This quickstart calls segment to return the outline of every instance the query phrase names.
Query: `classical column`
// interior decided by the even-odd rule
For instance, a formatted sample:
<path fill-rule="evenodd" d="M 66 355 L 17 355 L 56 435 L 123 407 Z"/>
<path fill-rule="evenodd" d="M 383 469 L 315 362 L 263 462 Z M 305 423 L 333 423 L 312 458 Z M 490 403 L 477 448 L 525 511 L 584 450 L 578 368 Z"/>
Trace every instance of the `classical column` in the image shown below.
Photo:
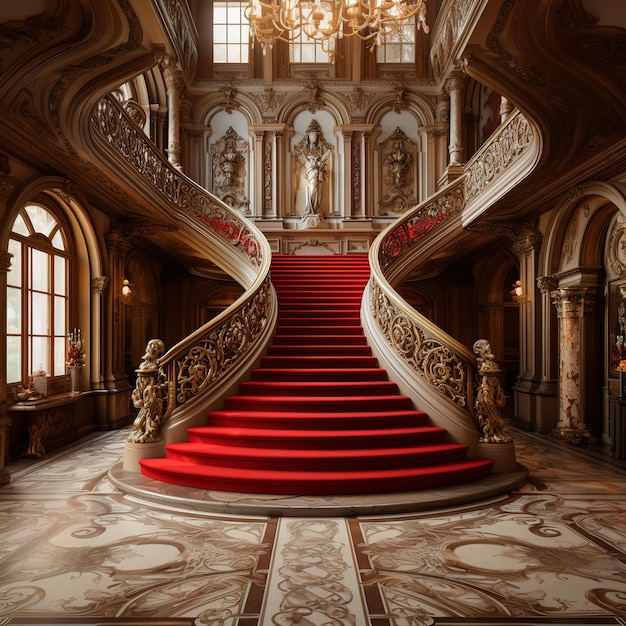
<path fill-rule="evenodd" d="M 104 364 L 102 360 L 102 351 L 104 338 L 102 334 L 104 314 L 104 307 L 103 296 L 107 289 L 109 282 L 109 278 L 105 276 L 93 277 L 91 283 L 91 292 L 92 294 L 90 344 L 89 356 L 90 360 L 91 384 L 92 389 L 104 389 Z"/>
<path fill-rule="evenodd" d="M 7 376 L 6 367 L 6 358 L 4 355 L 0 360 L 0 486 L 10 483 L 10 474 L 6 468 L 6 464 L 8 457 L 8 435 L 11 422 L 7 414 L 7 393 L 6 380 Z M 11 262 L 12 254 L 5 251 L 0 251 L 0 288 L 5 295 L 7 291 L 7 274 L 11 266 Z M 0 309 L 0 322 L 1 328 L 6 329 L 7 314 L 6 309 L 6 305 Z M 6 348 L 6 334 L 3 329 L 4 340 L 4 346 L 3 355 L 5 354 Z"/>
<path fill-rule="evenodd" d="M 585 423 L 584 402 L 585 391 L 584 386 L 584 336 L 585 317 L 592 312 L 596 294 L 596 287 L 560 287 L 551 292 L 552 303 L 556 306 L 559 324 L 559 419 L 556 428 L 551 434 L 555 437 L 577 445 L 588 439 L 590 435 Z"/>
<path fill-rule="evenodd" d="M 449 153 L 449 165 L 454 166 L 462 165 L 462 151 L 463 147 L 462 142 L 462 90 L 464 83 L 464 78 L 461 74 L 453 75 L 445 82 L 445 89 L 449 95 L 450 103 Z"/>
<path fill-rule="evenodd" d="M 171 58 L 164 62 L 164 77 L 167 90 L 168 112 L 168 147 L 167 152 L 169 162 L 178 170 L 182 171 L 181 158 L 180 131 L 180 98 L 184 83 L 182 71 L 175 64 Z"/>

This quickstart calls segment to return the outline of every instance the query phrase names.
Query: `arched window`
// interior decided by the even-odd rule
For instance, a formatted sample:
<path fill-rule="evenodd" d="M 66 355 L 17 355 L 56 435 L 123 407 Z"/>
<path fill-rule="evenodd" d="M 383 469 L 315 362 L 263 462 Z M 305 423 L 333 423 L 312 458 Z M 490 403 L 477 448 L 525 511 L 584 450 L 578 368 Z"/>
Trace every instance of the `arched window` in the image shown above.
<path fill-rule="evenodd" d="M 69 315 L 70 287 L 69 282 L 71 258 L 66 235 L 58 219 L 49 208 L 36 204 L 30 204 L 21 209 L 13 225 L 9 241 L 8 252 L 12 254 L 11 267 L 7 275 L 7 383 L 25 382 L 34 371 L 42 369 L 50 376 L 60 376 L 65 374 L 65 352 Z"/>

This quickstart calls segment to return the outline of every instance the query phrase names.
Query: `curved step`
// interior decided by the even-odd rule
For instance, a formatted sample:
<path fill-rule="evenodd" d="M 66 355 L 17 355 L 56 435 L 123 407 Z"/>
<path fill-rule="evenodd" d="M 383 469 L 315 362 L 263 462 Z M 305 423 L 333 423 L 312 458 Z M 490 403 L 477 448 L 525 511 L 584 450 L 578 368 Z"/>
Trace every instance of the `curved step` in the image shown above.
<path fill-rule="evenodd" d="M 280 429 L 295 431 L 310 429 L 313 424 L 327 431 L 333 428 L 337 430 L 395 428 L 422 426 L 428 424 L 428 415 L 424 412 L 412 409 L 406 410 L 394 410 L 371 412 L 351 412 L 347 411 L 335 412 L 330 411 L 319 413 L 293 411 L 289 412 L 250 410 L 231 410 L 225 409 L 210 412 L 208 416 L 209 427 L 216 426 L 239 428 L 257 428 Z"/>
<path fill-rule="evenodd" d="M 320 494 L 330 495 L 368 493 L 384 493 L 439 488 L 486 478 L 490 475 L 493 461 L 487 460 L 470 460 L 455 464 L 382 470 L 340 471 L 329 471 L 325 472 L 260 470 L 248 469 L 235 473 L 231 468 L 192 464 L 171 460 L 166 465 L 161 462 L 165 459 L 147 459 L 140 461 L 143 476 L 165 482 L 197 488 L 244 493 L 257 493 L 303 495 Z"/>
<path fill-rule="evenodd" d="M 339 430 L 303 429 L 296 431 L 261 427 L 255 428 L 243 428 L 231 426 L 201 426 L 188 429 L 189 442 L 239 447 L 280 448 L 286 446 L 290 449 L 304 449 L 315 450 L 344 449 L 355 447 L 360 449 L 425 446 L 444 443 L 446 432 L 443 428 L 431 426 L 417 426 L 401 428 L 386 428 Z"/>
<path fill-rule="evenodd" d="M 364 381 L 247 381 L 240 384 L 240 395 L 263 396 L 271 395 L 279 397 L 288 396 L 308 396 L 325 397 L 348 396 L 352 395 L 361 396 L 389 396 L 398 392 L 397 383 L 388 380 L 378 381 L 369 381 Z"/>
<path fill-rule="evenodd" d="M 242 410 L 261 410 L 266 411 L 271 410 L 285 412 L 293 411 L 298 412 L 319 412 L 344 410 L 352 412 L 357 411 L 383 411 L 397 409 L 409 409 L 413 407 L 410 397 L 397 395 L 389 396 L 345 396 L 329 397 L 307 396 L 284 396 L 280 397 L 235 395 L 227 398 L 226 405 L 227 409 Z"/>
<path fill-rule="evenodd" d="M 252 371 L 252 381 L 275 381 L 277 380 L 290 381 L 383 381 L 387 380 L 387 372 L 382 368 L 373 367 L 369 368 L 260 368 Z"/>

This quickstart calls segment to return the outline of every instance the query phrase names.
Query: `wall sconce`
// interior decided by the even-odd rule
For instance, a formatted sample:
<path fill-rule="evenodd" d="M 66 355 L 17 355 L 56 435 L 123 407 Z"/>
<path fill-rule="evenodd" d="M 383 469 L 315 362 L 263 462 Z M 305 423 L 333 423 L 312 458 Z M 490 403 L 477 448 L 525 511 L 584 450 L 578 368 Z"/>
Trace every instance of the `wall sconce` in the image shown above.
<path fill-rule="evenodd" d="M 529 301 L 531 298 L 523 293 L 522 285 L 520 280 L 518 280 L 513 284 L 513 288 L 510 292 L 512 297 L 512 301 L 518 304 L 521 304 Z"/>
<path fill-rule="evenodd" d="M 121 291 L 123 296 L 126 297 L 130 296 L 132 293 L 132 288 L 129 280 L 128 279 L 124 279 L 123 278 Z"/>

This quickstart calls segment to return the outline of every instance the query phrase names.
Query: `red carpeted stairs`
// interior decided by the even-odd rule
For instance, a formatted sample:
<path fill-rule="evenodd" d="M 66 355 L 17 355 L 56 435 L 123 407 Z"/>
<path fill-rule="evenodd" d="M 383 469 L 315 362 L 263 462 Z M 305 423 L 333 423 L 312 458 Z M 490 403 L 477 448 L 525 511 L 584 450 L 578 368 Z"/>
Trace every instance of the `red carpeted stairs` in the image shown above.
<path fill-rule="evenodd" d="M 168 445 L 166 458 L 141 460 L 142 474 L 160 481 L 205 489 L 251 493 L 310 495 L 394 492 L 443 487 L 489 477 L 493 463 L 488 460 L 467 460 L 467 446 L 447 442 L 445 429 L 432 426 L 426 414 L 413 408 L 410 398 L 402 396 L 372 355 L 360 324 L 361 296 L 369 276 L 367 255 L 347 256 L 275 256 L 272 265 L 272 279 L 278 294 L 279 310 L 277 330 L 271 348 L 250 380 L 241 384 L 239 395 L 228 397 L 225 409 L 209 413 L 208 425 L 188 429 L 189 441 Z"/>

